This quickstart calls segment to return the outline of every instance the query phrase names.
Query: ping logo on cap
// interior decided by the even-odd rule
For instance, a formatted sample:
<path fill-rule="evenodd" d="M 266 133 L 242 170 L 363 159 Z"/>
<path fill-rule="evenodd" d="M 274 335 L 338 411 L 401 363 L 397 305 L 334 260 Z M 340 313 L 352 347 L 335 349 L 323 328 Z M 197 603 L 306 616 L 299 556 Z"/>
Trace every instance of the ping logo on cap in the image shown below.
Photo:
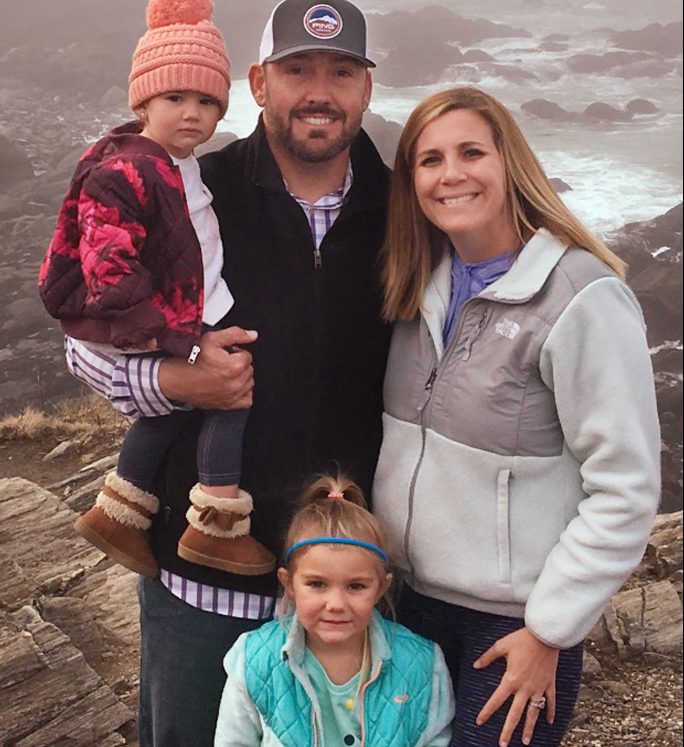
<path fill-rule="evenodd" d="M 311 36 L 320 39 L 331 39 L 337 36 L 341 32 L 343 25 L 342 18 L 336 9 L 329 5 L 325 4 L 318 4 L 311 7 L 304 16 L 303 23 L 306 30 Z"/>

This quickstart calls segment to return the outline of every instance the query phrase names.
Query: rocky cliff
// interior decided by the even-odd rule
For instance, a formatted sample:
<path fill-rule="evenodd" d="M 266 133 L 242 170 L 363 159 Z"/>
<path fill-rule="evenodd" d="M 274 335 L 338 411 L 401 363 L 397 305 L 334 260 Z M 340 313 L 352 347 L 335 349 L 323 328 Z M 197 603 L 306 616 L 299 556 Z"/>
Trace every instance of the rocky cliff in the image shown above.
<path fill-rule="evenodd" d="M 111 747 L 136 744 L 135 718 L 139 640 L 135 575 L 113 563 L 71 529 L 76 516 L 91 505 L 116 457 L 104 458 L 46 489 L 19 477 L 0 479 L 0 746 L 6 747 L 46 747 L 59 744 L 74 747 Z M 583 688 L 575 722 L 564 744 L 568 747 L 624 743 L 673 747 L 681 742 L 681 689 L 676 672 L 681 671 L 682 637 L 682 512 L 658 517 L 643 562 L 619 594 L 612 599 L 588 639 Z M 632 693 L 647 681 L 651 690 L 631 702 Z M 658 730 L 660 735 L 655 743 L 645 740 Z M 634 734 L 636 741 L 620 738 Z"/>

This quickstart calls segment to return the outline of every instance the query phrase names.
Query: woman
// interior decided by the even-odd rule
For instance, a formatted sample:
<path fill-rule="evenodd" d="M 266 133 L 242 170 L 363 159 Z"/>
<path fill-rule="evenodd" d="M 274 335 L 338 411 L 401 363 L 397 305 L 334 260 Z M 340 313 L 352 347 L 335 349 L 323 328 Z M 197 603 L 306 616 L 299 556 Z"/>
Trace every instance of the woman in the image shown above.
<path fill-rule="evenodd" d="M 391 189 L 385 270 L 385 315 L 395 326 L 385 384 L 384 438 L 374 488 L 374 510 L 393 535 L 406 582 L 399 608 L 400 621 L 442 646 L 454 681 L 457 713 L 452 745 L 460 747 L 526 744 L 548 747 L 559 745 L 574 706 L 581 677 L 582 643 L 606 604 L 641 558 L 659 499 L 659 434 L 652 372 L 641 310 L 624 279 L 624 263 L 585 229 L 560 200 L 509 112 L 494 98 L 474 88 L 458 88 L 429 96 L 410 116 L 399 143 Z"/>

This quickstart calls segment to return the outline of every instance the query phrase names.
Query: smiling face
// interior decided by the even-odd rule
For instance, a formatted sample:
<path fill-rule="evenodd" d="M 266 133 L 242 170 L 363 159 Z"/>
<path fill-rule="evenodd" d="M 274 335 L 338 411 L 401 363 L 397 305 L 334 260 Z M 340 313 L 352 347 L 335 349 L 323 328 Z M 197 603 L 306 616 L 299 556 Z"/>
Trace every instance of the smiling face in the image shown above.
<path fill-rule="evenodd" d="M 314 653 L 324 653 L 332 647 L 338 652 L 342 649 L 356 654 L 362 650 L 366 630 L 369 624 L 374 607 L 387 589 L 391 580 L 391 574 L 386 574 L 379 558 L 374 557 L 372 552 L 358 547 L 342 545 L 318 544 L 296 551 L 288 569 L 281 568 L 278 573 L 280 581 L 294 602 L 299 619 L 306 632 L 307 644 Z"/>
<path fill-rule="evenodd" d="M 220 103 L 212 97 L 195 91 L 178 91 L 165 93 L 151 98 L 136 111 L 144 123 L 142 134 L 163 146 L 169 154 L 178 158 L 187 158 L 196 146 L 207 141 L 214 132 L 221 114 Z"/>
<path fill-rule="evenodd" d="M 470 109 L 454 109 L 443 114 L 428 124 L 417 138 L 413 163 L 413 185 L 419 206 L 428 220 L 447 235 L 463 260 L 471 262 L 483 261 L 516 248 L 520 243 L 509 205 L 504 162 L 496 146 L 490 126 L 478 112 Z"/>
<path fill-rule="evenodd" d="M 255 100 L 263 109 L 264 121 L 271 145 L 275 151 L 308 163 L 327 162 L 346 151 L 359 131 L 363 114 L 369 103 L 371 91 L 371 79 L 367 68 L 352 58 L 328 52 L 311 52 L 294 55 L 262 66 L 254 65 L 250 71 L 250 85 Z"/>

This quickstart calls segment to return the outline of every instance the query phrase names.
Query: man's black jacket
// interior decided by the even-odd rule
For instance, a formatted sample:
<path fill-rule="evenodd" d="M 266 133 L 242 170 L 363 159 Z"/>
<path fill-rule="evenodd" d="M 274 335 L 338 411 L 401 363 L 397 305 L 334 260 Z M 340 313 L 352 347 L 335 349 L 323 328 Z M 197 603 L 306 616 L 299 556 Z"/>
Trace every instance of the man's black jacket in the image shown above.
<path fill-rule="evenodd" d="M 321 267 L 315 267 L 313 238 L 303 210 L 287 192 L 260 122 L 253 135 L 200 158 L 203 180 L 213 194 L 224 247 L 224 275 L 236 302 L 223 324 L 258 330 L 259 339 L 250 349 L 254 357 L 255 383 L 254 400 L 244 439 L 241 487 L 253 495 L 252 534 L 281 557 L 284 534 L 304 482 L 317 472 L 339 468 L 357 481 L 369 496 L 381 438 L 382 387 L 390 330 L 380 319 L 381 296 L 378 255 L 384 237 L 389 171 L 363 130 L 350 148 L 354 181 L 340 215 L 321 243 Z M 188 423 L 159 476 L 160 511 L 150 532 L 159 565 L 184 577 L 212 585 L 257 593 L 274 594 L 277 588 L 275 574 L 257 577 L 237 576 L 192 564 L 177 557 L 176 544 L 186 525 L 189 489 L 197 480 L 194 452 L 200 414 L 188 414 Z"/>

